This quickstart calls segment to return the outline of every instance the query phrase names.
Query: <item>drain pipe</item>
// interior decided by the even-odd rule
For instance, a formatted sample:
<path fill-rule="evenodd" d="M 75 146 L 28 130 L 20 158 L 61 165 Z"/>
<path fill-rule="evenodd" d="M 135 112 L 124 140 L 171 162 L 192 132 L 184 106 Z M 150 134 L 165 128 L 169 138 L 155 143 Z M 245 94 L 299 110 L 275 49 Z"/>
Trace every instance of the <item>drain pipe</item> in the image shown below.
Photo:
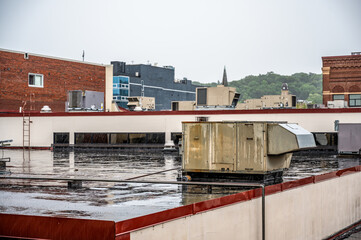
<path fill-rule="evenodd" d="M 265 240 L 265 185 L 263 184 L 261 185 L 262 191 L 262 240 Z"/>
<path fill-rule="evenodd" d="M 196 182 L 188 181 L 190 182 L 184 181 L 157 181 L 135 180 L 129 180 L 107 179 L 93 179 L 81 178 L 77 179 L 71 178 L 58 178 L 36 177 L 28 177 L 6 176 L 0 176 L 0 179 L 30 180 L 51 181 L 64 181 L 80 183 L 84 181 L 95 182 L 105 182 L 128 183 L 135 183 L 158 184 L 169 184 L 186 185 L 221 186 L 245 187 L 262 187 L 262 200 L 261 198 L 262 204 L 262 240 L 265 240 L 265 185 L 260 183 L 252 183 L 222 182 Z M 165 172 L 166 170 L 159 172 Z M 173 168 L 169 170 L 174 170 Z M 142 175 L 138 177 L 143 177 Z M 149 175 L 153 175 L 153 173 Z"/>

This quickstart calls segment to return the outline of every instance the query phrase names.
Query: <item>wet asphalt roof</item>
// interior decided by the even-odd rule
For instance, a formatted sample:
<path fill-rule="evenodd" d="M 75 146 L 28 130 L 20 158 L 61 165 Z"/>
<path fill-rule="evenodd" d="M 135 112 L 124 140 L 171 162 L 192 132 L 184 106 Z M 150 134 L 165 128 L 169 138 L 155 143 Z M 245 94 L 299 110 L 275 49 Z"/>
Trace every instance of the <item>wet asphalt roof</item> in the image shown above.
<path fill-rule="evenodd" d="M 142 183 L 123 183 L 83 182 L 83 188 L 75 190 L 68 190 L 66 182 L 60 181 L 6 180 L 0 179 L 0 212 L 4 213 L 83 218 L 119 221 L 214 198 L 241 191 L 241 189 L 227 189 L 220 187 L 214 187 L 212 194 L 207 193 L 206 187 L 193 187 L 187 191 L 176 185 L 158 185 Z M 127 179 L 159 171 L 175 168 L 180 168 L 181 164 L 179 157 L 164 154 L 160 152 L 153 152 L 138 154 L 128 154 L 112 152 L 89 152 L 85 153 L 71 152 L 52 152 L 47 150 L 24 152 L 20 150 L 2 150 L 5 157 L 11 157 L 11 162 L 7 163 L 6 174 L 13 176 L 23 176 L 76 178 Z M 354 166 L 360 165 L 360 158 L 340 158 L 334 155 L 324 156 L 298 156 L 293 156 L 290 169 L 284 172 L 284 181 L 288 181 L 329 172 Z M 154 175 L 143 177 L 139 180 L 175 181 L 178 173 L 177 169 Z"/>

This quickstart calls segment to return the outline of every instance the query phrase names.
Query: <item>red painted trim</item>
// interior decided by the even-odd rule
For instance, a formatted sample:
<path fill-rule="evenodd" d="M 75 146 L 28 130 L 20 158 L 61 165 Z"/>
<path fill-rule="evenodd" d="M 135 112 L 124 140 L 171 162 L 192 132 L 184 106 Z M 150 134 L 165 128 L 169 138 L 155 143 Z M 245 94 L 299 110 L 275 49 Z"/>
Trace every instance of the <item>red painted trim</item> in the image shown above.
<path fill-rule="evenodd" d="M 314 177 L 308 177 L 306 178 L 305 178 L 293 181 L 285 182 L 281 184 L 282 188 L 282 191 L 289 189 L 290 189 L 306 185 L 313 183 L 314 183 Z"/>
<path fill-rule="evenodd" d="M 115 240 L 130 240 L 130 233 L 126 233 L 126 234 L 117 235 L 115 238 Z"/>
<path fill-rule="evenodd" d="M 20 215 L 9 214 L 0 214 L 0 235 L 9 236 L 33 238 L 56 239 L 114 239 L 115 235 L 115 223 L 112 221 L 92 220 L 54 217 L 36 216 Z"/>
<path fill-rule="evenodd" d="M 314 182 L 315 183 L 322 181 L 331 179 L 337 177 L 338 177 L 337 174 L 338 171 L 333 171 L 335 172 L 331 172 L 319 175 L 313 176 Z"/>
<path fill-rule="evenodd" d="M 359 171 L 360 171 L 360 166 L 355 166 L 357 167 L 353 167 L 345 169 L 344 169 L 337 171 L 336 175 L 340 177 L 343 176 Z"/>
<path fill-rule="evenodd" d="M 196 214 L 201 212 L 210 210 L 216 208 L 239 202 L 250 200 L 255 196 L 254 190 L 250 190 L 248 191 L 247 191 L 231 195 L 222 197 L 221 198 L 213 199 L 196 203 L 193 204 L 193 214 Z"/>
<path fill-rule="evenodd" d="M 330 237 L 329 237 L 324 240 L 332 240 L 347 232 L 360 225 L 361 225 L 361 220 L 357 222 L 342 230 L 338 232 Z"/>
<path fill-rule="evenodd" d="M 24 240 L 24 238 L 25 237 L 18 237 L 10 236 L 0 235 L 0 239 L 20 239 Z M 32 238 L 26 237 L 25 239 L 28 240 L 45 240 L 47 239 L 39 238 Z"/>
<path fill-rule="evenodd" d="M 265 187 L 265 195 L 268 195 L 280 192 L 282 191 L 282 185 L 280 184 L 276 184 L 274 185 L 270 185 Z"/>
<path fill-rule="evenodd" d="M 122 221 L 116 223 L 115 226 L 115 231 L 117 235 L 117 236 L 122 233 L 125 233 L 153 225 L 172 220 L 182 217 L 185 217 L 189 215 L 192 215 L 193 211 L 192 205 L 185 205 L 187 206 L 183 206 L 151 214 Z"/>
<path fill-rule="evenodd" d="M 361 113 L 361 108 L 340 108 L 330 109 L 324 108 L 326 109 L 273 109 L 251 110 L 214 110 L 174 111 L 154 111 L 136 112 L 132 111 L 122 112 L 63 112 L 43 113 L 35 112 L 30 115 L 33 117 L 58 117 L 81 116 L 147 116 L 180 115 L 194 115 L 198 116 L 213 115 L 225 115 L 248 114 L 316 114 L 339 113 Z M 22 113 L 1 113 L 0 109 L 0 117 L 22 117 Z"/>

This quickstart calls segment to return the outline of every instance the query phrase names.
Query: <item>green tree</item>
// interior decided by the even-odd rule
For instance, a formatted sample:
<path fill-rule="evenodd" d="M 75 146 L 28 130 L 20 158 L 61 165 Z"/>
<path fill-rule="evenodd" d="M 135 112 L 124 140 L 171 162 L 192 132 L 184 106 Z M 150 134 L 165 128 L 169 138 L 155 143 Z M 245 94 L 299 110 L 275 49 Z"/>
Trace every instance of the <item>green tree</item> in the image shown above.
<path fill-rule="evenodd" d="M 310 101 L 315 104 L 321 104 L 323 99 L 322 100 L 322 95 L 321 95 L 318 93 L 311 93 L 307 99 L 309 101 Z"/>

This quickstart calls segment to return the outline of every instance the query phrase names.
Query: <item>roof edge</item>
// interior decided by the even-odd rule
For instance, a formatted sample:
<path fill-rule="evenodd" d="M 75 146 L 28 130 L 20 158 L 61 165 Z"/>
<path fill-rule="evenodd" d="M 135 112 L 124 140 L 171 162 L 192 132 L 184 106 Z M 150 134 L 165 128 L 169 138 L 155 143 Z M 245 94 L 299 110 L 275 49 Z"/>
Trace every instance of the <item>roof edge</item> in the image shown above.
<path fill-rule="evenodd" d="M 80 63 L 90 65 L 102 66 L 103 67 L 109 66 L 112 64 L 105 64 L 95 63 L 83 61 L 72 59 L 58 57 L 45 55 L 32 53 L 28 52 L 19 51 L 15 50 L 12 50 L 0 48 L 0 51 L 6 52 L 19 54 L 23 54 L 28 53 L 29 55 L 39 57 L 52 59 L 64 61 L 71 62 Z"/>

